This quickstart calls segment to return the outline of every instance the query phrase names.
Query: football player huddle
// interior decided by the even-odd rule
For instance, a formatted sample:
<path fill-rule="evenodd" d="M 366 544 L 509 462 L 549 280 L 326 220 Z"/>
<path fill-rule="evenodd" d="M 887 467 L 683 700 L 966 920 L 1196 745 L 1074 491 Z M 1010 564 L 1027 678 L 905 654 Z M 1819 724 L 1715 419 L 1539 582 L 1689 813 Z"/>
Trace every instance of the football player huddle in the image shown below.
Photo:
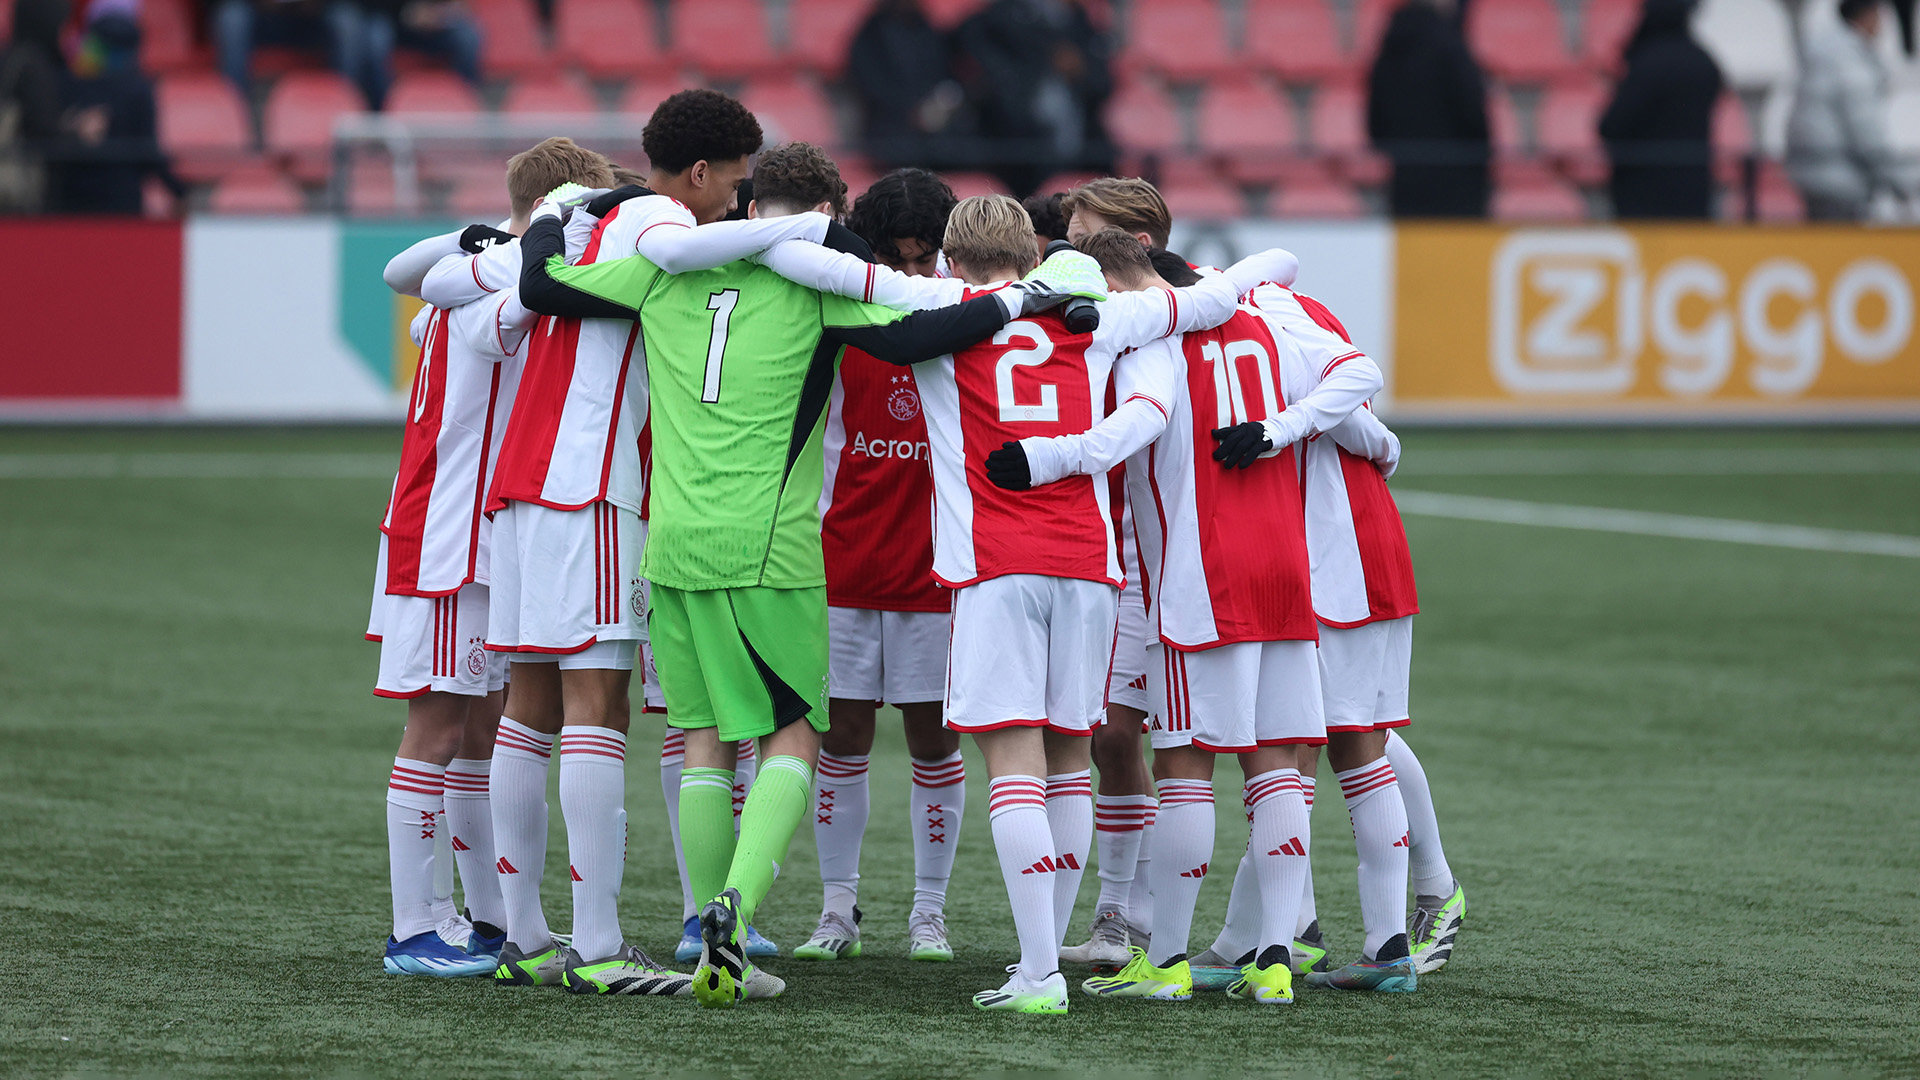
<path fill-rule="evenodd" d="M 380 543 L 369 637 L 381 643 L 377 694 L 409 701 L 386 798 L 393 913 L 385 970 L 599 994 L 689 996 L 712 1008 L 783 993 L 754 919 L 801 824 L 813 825 L 823 894 L 819 925 L 793 958 L 842 962 L 861 956 L 860 861 L 879 704 L 897 706 L 910 758 L 914 887 L 905 950 L 917 962 L 954 959 L 944 910 L 967 799 L 961 735 L 971 735 L 987 771 L 987 816 L 1020 947 L 1005 984 L 973 996 L 981 1010 L 1063 1015 L 1070 1001 L 1062 964 L 1091 967 L 1084 993 L 1179 1002 L 1209 988 L 1264 1005 L 1293 1001 L 1295 985 L 1405 992 L 1450 959 L 1467 902 L 1445 859 L 1423 771 L 1404 739 L 1415 588 L 1405 534 L 1387 486 L 1401 445 L 1367 407 L 1383 376 L 1327 309 L 1292 289 L 1298 262 L 1277 248 L 1213 271 L 1168 252 L 1169 210 L 1145 180 L 1099 179 L 1028 208 L 1002 195 L 958 200 L 934 173 L 902 168 L 853 200 L 827 154 L 804 142 L 762 149 L 761 126 L 734 98 L 690 89 L 661 102 L 644 129 L 647 172 L 630 172 L 565 138 L 548 139 L 507 163 L 508 218 L 420 241 L 387 265 L 388 285 L 426 302 L 410 328 L 421 353 Z M 617 904 L 630 842 L 624 771 L 634 702 L 661 718 L 660 777 L 684 904 L 675 970 L 626 939 Z M 1320 937 L 1307 855 L 1320 747 L 1340 780 L 1358 851 L 1364 952 L 1336 967 Z M 1213 768 L 1220 754 L 1239 759 L 1249 832 L 1219 936 L 1190 955 L 1191 922 L 1216 846 Z M 555 752 L 573 906 L 570 936 L 552 931 L 539 892 L 548 859 L 548 774 Z M 1087 940 L 1067 946 L 1072 911 L 1090 862 L 1100 883 Z"/>

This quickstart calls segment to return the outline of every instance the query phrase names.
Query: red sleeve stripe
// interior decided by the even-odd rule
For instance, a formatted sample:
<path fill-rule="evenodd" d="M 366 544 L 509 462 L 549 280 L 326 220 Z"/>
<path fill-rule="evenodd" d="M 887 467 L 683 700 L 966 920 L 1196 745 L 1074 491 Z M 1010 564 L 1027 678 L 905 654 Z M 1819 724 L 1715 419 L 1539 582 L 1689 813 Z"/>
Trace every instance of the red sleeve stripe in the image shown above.
<path fill-rule="evenodd" d="M 1175 331 L 1178 321 L 1178 294 L 1170 291 L 1167 294 L 1169 305 L 1169 320 L 1167 330 L 1163 336 L 1171 336 Z"/>
<path fill-rule="evenodd" d="M 1347 361 L 1365 355 L 1361 352 L 1355 351 L 1336 358 L 1328 363 L 1321 373 L 1321 378 L 1325 379 L 1333 369 Z"/>
<path fill-rule="evenodd" d="M 500 322 L 508 296 L 503 296 L 496 309 L 496 313 L 494 318 L 496 339 L 503 355 L 511 355 L 513 350 L 509 349 L 505 343 Z"/>
<path fill-rule="evenodd" d="M 476 254 L 470 261 L 470 268 L 476 284 L 484 291 L 490 293 L 498 291 L 498 290 L 487 285 L 482 279 L 479 273 L 480 259 Z"/>
<path fill-rule="evenodd" d="M 639 239 L 643 237 L 654 228 L 665 225 L 686 228 L 691 228 L 686 223 L 678 221 L 668 220 L 662 220 L 649 225 L 635 238 L 637 243 Z"/>
<path fill-rule="evenodd" d="M 873 265 L 869 264 L 866 277 L 866 283 L 863 297 L 864 301 L 872 303 L 876 282 L 876 270 Z"/>
<path fill-rule="evenodd" d="M 1134 394 L 1127 399 L 1129 402 L 1133 400 L 1141 400 L 1146 401 L 1151 404 L 1158 410 L 1170 421 L 1170 413 L 1168 409 L 1165 405 L 1149 396 L 1141 394 Z"/>

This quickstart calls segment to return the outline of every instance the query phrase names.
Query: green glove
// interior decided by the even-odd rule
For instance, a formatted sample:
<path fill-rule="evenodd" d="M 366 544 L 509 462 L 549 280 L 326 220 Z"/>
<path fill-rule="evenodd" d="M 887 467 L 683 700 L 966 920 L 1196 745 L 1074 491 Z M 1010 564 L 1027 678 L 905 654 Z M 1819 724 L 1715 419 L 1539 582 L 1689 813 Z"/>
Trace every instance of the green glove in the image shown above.
<path fill-rule="evenodd" d="M 1049 256 L 1024 279 L 1046 285 L 1051 291 L 1102 302 L 1108 298 L 1107 283 L 1098 263 L 1093 257 L 1076 250 L 1063 250 Z"/>
<path fill-rule="evenodd" d="M 542 202 L 562 205 L 579 200 L 581 196 L 585 195 L 591 190 L 583 185 L 569 182 L 562 184 L 546 194 L 543 198 Z"/>

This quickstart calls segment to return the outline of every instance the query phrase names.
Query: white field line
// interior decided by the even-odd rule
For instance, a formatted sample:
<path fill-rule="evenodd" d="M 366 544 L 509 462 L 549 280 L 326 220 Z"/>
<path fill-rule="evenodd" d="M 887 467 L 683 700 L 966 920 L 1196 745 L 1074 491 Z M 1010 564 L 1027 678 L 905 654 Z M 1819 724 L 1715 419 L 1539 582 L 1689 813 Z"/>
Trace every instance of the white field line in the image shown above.
<path fill-rule="evenodd" d="M 397 465 L 397 455 L 388 453 L 315 452 L 204 452 L 108 453 L 0 453 L 0 479 L 392 479 Z"/>
<path fill-rule="evenodd" d="M 1581 475 L 1658 475 L 1687 476 L 1760 475 L 1863 475 L 1920 474 L 1920 450 L 1894 450 L 1831 448 L 1675 449 L 1664 448 L 1447 449 L 1420 450 L 1417 444 L 1406 449 L 1401 466 L 1406 476 Z"/>
<path fill-rule="evenodd" d="M 1702 517 L 1666 513 L 1543 503 L 1443 493 L 1396 490 L 1393 496 L 1403 513 L 1462 520 L 1563 528 L 1808 550 L 1920 558 L 1920 537 Z"/>

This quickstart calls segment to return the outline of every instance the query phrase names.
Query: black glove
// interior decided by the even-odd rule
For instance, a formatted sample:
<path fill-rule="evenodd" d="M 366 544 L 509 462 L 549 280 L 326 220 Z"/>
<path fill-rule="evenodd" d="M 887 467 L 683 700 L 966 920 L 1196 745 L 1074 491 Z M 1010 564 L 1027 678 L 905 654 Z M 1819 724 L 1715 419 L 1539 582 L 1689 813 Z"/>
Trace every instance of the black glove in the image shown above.
<path fill-rule="evenodd" d="M 1020 315 L 1032 315 L 1058 306 L 1073 298 L 1073 294 L 1058 290 L 1050 283 L 1028 280 L 1011 282 L 1006 288 L 1018 294 L 1021 299 Z"/>
<path fill-rule="evenodd" d="M 651 190 L 641 186 L 630 184 L 604 193 L 597 196 L 585 204 L 585 211 L 597 219 L 604 218 L 616 205 L 633 198 L 654 194 Z"/>
<path fill-rule="evenodd" d="M 1003 489 L 1018 491 L 1028 490 L 1032 487 L 1030 463 L 1021 442 L 1009 440 L 1003 443 L 1002 448 L 993 451 L 987 456 L 985 464 L 988 477 L 992 483 Z"/>
<path fill-rule="evenodd" d="M 462 231 L 459 242 L 461 249 L 470 254 L 476 254 L 489 247 L 512 242 L 516 238 L 511 234 L 484 224 L 472 224 Z"/>
<path fill-rule="evenodd" d="M 1274 449 L 1262 422 L 1250 421 L 1230 427 L 1213 429 L 1212 434 L 1219 444 L 1212 456 L 1227 468 L 1246 468 L 1253 464 L 1260 455 Z"/>

